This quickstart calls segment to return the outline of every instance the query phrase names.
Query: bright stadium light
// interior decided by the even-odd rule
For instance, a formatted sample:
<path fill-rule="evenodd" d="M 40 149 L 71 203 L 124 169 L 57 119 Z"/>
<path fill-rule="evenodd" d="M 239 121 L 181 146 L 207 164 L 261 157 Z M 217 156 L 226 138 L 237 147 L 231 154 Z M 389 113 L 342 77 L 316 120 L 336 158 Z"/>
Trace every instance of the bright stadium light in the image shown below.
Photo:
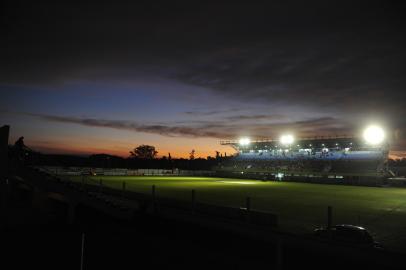
<path fill-rule="evenodd" d="M 239 144 L 242 146 L 245 146 L 250 144 L 250 142 L 251 142 L 249 138 L 242 138 L 239 140 Z"/>
<path fill-rule="evenodd" d="M 284 145 L 290 145 L 294 142 L 294 138 L 293 136 L 289 134 L 290 135 L 282 135 L 280 138 L 280 142 Z"/>
<path fill-rule="evenodd" d="M 384 131 L 381 127 L 374 125 L 367 127 L 364 131 L 363 136 L 365 140 L 368 144 L 376 145 L 382 143 L 385 137 Z"/>

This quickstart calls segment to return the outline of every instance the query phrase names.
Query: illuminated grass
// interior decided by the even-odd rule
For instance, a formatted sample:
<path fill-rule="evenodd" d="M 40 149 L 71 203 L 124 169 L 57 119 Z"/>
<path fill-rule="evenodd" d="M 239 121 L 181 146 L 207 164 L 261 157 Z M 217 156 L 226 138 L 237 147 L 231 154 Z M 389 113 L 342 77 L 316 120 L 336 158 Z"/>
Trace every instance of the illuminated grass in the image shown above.
<path fill-rule="evenodd" d="M 104 185 L 121 190 L 123 181 L 125 181 L 127 190 L 145 193 L 150 193 L 152 184 L 156 186 L 157 196 L 187 200 L 191 200 L 191 190 L 195 189 L 197 201 L 221 205 L 239 207 L 244 205 L 246 196 L 251 197 L 251 208 L 275 213 L 279 215 L 281 227 L 291 231 L 310 233 L 314 227 L 325 225 L 326 221 L 326 209 L 328 205 L 333 206 L 333 223 L 359 224 L 366 227 L 376 236 L 378 240 L 389 246 L 398 247 L 406 244 L 406 189 L 396 188 L 386 188 L 315 184 L 284 182 L 266 182 L 254 180 L 204 177 L 121 176 L 93 176 L 91 182 L 95 184 L 101 179 Z M 72 179 L 79 181 L 81 177 L 75 177 Z"/>

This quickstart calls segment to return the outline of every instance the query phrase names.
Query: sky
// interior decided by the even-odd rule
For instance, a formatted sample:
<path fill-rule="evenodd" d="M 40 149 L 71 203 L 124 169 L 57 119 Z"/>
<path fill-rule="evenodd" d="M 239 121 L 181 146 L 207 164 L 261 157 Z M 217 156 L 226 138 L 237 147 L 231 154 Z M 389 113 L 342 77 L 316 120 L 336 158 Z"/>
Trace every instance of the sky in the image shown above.
<path fill-rule="evenodd" d="M 1 9 L 0 76 L 0 125 L 7 124 L 11 126 L 10 144 L 23 135 L 27 145 L 40 152 L 78 154 L 107 153 L 126 157 L 131 149 L 141 144 L 155 145 L 160 156 L 170 153 L 174 157 L 186 157 L 193 148 L 198 157 L 214 156 L 216 151 L 233 153 L 232 148 L 218 144 L 221 139 L 234 139 L 244 136 L 255 138 L 277 138 L 286 131 L 301 137 L 327 135 L 359 135 L 363 128 L 370 124 L 379 124 L 385 128 L 390 141 L 392 157 L 406 157 L 406 72 L 405 6 L 399 1 L 243 1 L 161 1 L 96 2 L 84 1 L 75 4 L 70 1 L 3 1 Z"/>

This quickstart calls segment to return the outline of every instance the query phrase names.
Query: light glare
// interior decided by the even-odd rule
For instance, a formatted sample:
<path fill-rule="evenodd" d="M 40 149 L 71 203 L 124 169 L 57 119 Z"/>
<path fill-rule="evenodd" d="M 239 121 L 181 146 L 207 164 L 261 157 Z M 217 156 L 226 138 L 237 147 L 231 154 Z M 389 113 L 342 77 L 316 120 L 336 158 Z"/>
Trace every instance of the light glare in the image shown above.
<path fill-rule="evenodd" d="M 366 142 L 370 144 L 376 145 L 382 143 L 384 139 L 385 135 L 383 129 L 378 126 L 377 126 L 373 125 L 375 126 L 370 126 L 366 128 L 363 134 L 363 136 Z"/>
<path fill-rule="evenodd" d="M 250 144 L 250 139 L 248 138 L 242 138 L 239 140 L 239 143 L 241 146 L 245 146 Z"/>
<path fill-rule="evenodd" d="M 289 145 L 293 143 L 294 142 L 294 138 L 293 136 L 289 134 L 290 135 L 285 135 L 281 136 L 280 141 L 283 145 Z"/>

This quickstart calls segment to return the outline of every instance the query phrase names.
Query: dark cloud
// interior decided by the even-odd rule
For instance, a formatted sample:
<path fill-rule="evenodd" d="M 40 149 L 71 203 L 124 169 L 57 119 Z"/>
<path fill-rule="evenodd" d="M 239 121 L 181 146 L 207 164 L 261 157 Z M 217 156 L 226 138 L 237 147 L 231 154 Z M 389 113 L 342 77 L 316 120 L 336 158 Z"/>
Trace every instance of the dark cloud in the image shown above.
<path fill-rule="evenodd" d="M 292 133 L 299 137 L 329 136 L 342 135 L 358 136 L 359 134 L 354 133 L 355 127 L 349 123 L 332 117 L 322 117 L 320 118 L 316 118 L 308 119 L 300 121 L 288 122 L 283 122 L 271 124 L 253 124 L 252 128 L 254 137 L 259 138 L 269 137 L 278 138 L 282 134 L 288 132 Z M 265 133 L 269 136 L 264 136 Z"/>
<path fill-rule="evenodd" d="M 402 100 L 406 97 L 404 89 L 406 82 L 406 77 L 402 75 L 406 70 L 406 54 L 403 48 L 404 40 L 379 40 L 375 37 L 367 37 L 362 40 L 357 40 L 355 33 L 324 37 L 314 36 L 300 37 L 296 40 L 292 40 L 293 44 L 287 45 L 283 42 L 269 42 L 260 46 L 256 45 L 229 51 L 221 51 L 209 53 L 201 59 L 194 59 L 185 70 L 177 74 L 177 78 L 188 83 L 205 87 L 225 96 L 242 100 L 255 100 L 265 103 L 300 104 L 325 110 L 345 109 L 352 112 L 364 111 L 388 114 L 392 117 L 404 112 Z"/>
<path fill-rule="evenodd" d="M 0 83 L 27 84 L 39 83 L 43 84 L 60 83 L 78 78 L 97 80 L 131 78 L 138 74 L 151 74 L 162 77 L 168 77 L 190 85 L 199 86 L 218 95 L 245 102 L 258 102 L 271 106 L 289 106 L 304 107 L 310 111 L 317 111 L 319 115 L 333 115 L 335 119 L 321 118 L 315 122 L 310 121 L 265 125 L 249 125 L 251 132 L 259 136 L 265 136 L 273 132 L 270 128 L 281 129 L 296 127 L 302 132 L 317 132 L 314 126 L 338 133 L 342 127 L 337 127 L 337 123 L 348 122 L 357 117 L 382 117 L 394 128 L 403 129 L 406 125 L 406 111 L 404 107 L 406 79 L 406 46 L 404 4 L 391 1 L 301 1 L 271 1 L 243 3 L 193 1 L 135 1 L 131 3 L 116 3 L 112 5 L 102 2 L 82 1 L 78 4 L 64 1 L 55 3 L 6 1 L 2 10 L 2 41 L 0 45 Z M 186 126 L 146 125 L 128 122 L 70 118 L 64 120 L 84 125 L 102 126 L 171 135 L 226 137 L 239 134 L 241 126 L 225 123 L 227 130 L 219 131 L 217 126 Z M 230 115 L 230 121 L 267 119 L 266 112 L 246 115 Z M 224 113 L 221 109 L 206 112 L 190 111 L 185 113 L 192 116 L 213 116 Z"/>
<path fill-rule="evenodd" d="M 166 69 L 170 73 L 189 82 L 220 88 L 232 89 L 238 85 L 245 90 L 284 84 L 294 75 L 294 83 L 301 84 L 322 77 L 331 88 L 328 80 L 338 71 L 363 77 L 376 67 L 373 62 L 385 51 L 388 58 L 384 63 L 392 63 L 390 70 L 403 60 L 391 61 L 397 57 L 404 57 L 402 48 L 404 41 L 402 27 L 403 17 L 402 6 L 380 1 L 370 1 L 366 4 L 354 1 L 349 5 L 340 1 L 308 1 L 304 3 L 292 1 L 283 1 L 240 3 L 197 1 L 157 1 L 115 2 L 111 4 L 104 2 L 83 1 L 76 3 L 66 1 L 50 2 L 37 2 L 5 1 L 2 11 L 3 38 L 1 56 L 2 61 L 0 78 L 3 82 L 50 81 L 63 81 L 72 77 L 84 75 L 90 70 L 94 73 L 107 71 L 114 77 L 142 70 Z M 346 69 L 353 63 L 364 68 L 365 72 L 353 74 L 353 69 Z M 341 81 L 339 76 L 333 83 Z"/>
<path fill-rule="evenodd" d="M 31 116 L 38 117 L 48 121 L 64 123 L 70 123 L 93 127 L 109 128 L 139 132 L 151 133 L 171 137 L 179 136 L 190 137 L 212 137 L 219 138 L 228 136 L 228 133 L 222 133 L 219 131 L 212 131 L 213 126 L 208 125 L 200 127 L 180 126 L 172 126 L 157 124 L 142 124 L 130 121 L 118 120 L 112 120 L 88 118 L 83 118 L 51 115 L 33 114 L 28 114 Z"/>
<path fill-rule="evenodd" d="M 275 121 L 286 120 L 287 118 L 286 116 L 277 114 L 272 115 L 258 114 L 256 115 L 237 115 L 226 117 L 227 120 L 234 121 L 239 121 L 252 120 L 256 121 L 261 120 Z"/>
<path fill-rule="evenodd" d="M 281 133 L 288 131 L 294 131 L 297 136 L 306 137 L 313 136 L 316 131 L 320 135 L 348 135 L 351 127 L 347 124 L 341 122 L 334 118 L 317 118 L 294 122 L 283 122 L 275 124 L 263 124 L 255 122 L 247 124 L 242 134 L 241 126 L 237 123 L 226 121 L 222 122 L 220 121 L 213 123 L 209 121 L 197 123 L 195 122 L 186 122 L 182 125 L 160 124 L 146 124 L 123 120 L 113 120 L 64 116 L 50 115 L 30 113 L 19 113 L 21 114 L 39 118 L 48 121 L 63 123 L 69 123 L 92 127 L 107 128 L 149 133 L 172 137 L 190 137 L 194 138 L 205 137 L 224 139 L 227 138 L 231 139 L 243 135 L 249 135 L 256 138 L 279 137 Z"/>
<path fill-rule="evenodd" d="M 194 117 L 216 116 L 216 120 L 212 120 L 209 122 L 214 123 L 218 121 L 259 121 L 257 120 L 265 121 L 263 120 L 272 121 L 276 121 L 287 120 L 288 118 L 287 116 L 279 114 L 274 114 L 270 115 L 264 114 L 253 114 L 249 113 L 245 114 L 235 114 L 235 113 L 243 111 L 242 109 L 232 108 L 233 109 L 221 110 L 197 111 L 187 111 L 183 113 L 185 114 Z M 207 121 L 203 120 L 196 120 L 193 122 L 201 123 Z"/>
<path fill-rule="evenodd" d="M 203 111 L 199 110 L 189 111 L 184 112 L 184 114 L 192 116 L 206 116 L 217 115 L 227 113 L 231 113 L 240 111 L 243 109 L 235 108 L 229 108 L 231 109 L 215 110 L 209 110 Z"/>

